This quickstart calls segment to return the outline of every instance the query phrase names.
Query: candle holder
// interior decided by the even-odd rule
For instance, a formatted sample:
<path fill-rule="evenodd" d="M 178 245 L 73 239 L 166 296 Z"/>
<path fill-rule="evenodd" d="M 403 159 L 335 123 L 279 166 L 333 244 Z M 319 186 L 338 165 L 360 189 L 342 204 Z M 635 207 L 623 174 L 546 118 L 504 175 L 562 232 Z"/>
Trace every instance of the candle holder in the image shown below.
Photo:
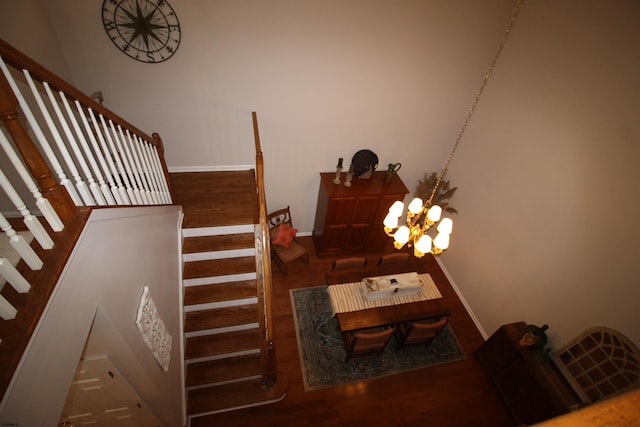
<path fill-rule="evenodd" d="M 337 185 L 338 185 L 341 183 L 341 179 L 342 167 L 337 167 L 336 170 L 336 175 L 332 182 Z"/>
<path fill-rule="evenodd" d="M 354 173 L 354 167 L 355 166 L 351 165 L 349 170 L 346 176 L 344 185 L 349 188 L 352 184 L 351 183 Z"/>
<path fill-rule="evenodd" d="M 334 180 L 333 181 L 334 184 L 339 185 L 341 182 L 341 175 L 343 163 L 343 158 L 339 158 L 338 163 L 336 169 L 336 175 Z"/>

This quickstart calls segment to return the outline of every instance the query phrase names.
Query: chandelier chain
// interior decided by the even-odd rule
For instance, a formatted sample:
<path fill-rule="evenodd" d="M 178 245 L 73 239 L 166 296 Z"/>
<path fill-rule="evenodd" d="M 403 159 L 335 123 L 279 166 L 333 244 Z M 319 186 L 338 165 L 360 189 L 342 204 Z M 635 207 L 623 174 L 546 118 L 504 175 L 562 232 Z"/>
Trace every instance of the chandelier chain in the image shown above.
<path fill-rule="evenodd" d="M 482 94 L 493 72 L 495 66 L 500 56 L 510 34 L 516 19 L 524 3 L 524 0 L 519 0 L 508 24 L 502 39 L 490 64 L 480 86 L 468 111 L 462 126 L 459 132 L 455 142 L 449 154 L 445 164 L 440 174 L 429 198 L 425 204 L 430 207 L 441 183 L 448 171 L 449 165 L 465 132 Z"/>

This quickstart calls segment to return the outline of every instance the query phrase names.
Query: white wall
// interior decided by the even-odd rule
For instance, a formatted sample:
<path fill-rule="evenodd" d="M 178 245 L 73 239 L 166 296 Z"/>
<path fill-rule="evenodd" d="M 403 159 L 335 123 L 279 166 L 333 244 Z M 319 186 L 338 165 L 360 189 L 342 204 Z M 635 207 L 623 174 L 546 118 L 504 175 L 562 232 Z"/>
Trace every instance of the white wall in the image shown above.
<path fill-rule="evenodd" d="M 298 229 L 312 231 L 320 171 L 332 171 L 339 156 L 348 161 L 358 149 L 369 148 L 378 154 L 381 164 L 402 162 L 401 176 L 411 191 L 425 172 L 441 169 L 514 9 L 516 0 L 408 0 L 400 2 L 385 0 L 260 1 L 256 0 L 172 0 L 184 33 L 177 55 L 163 64 L 141 64 L 120 53 L 107 38 L 100 21 L 100 0 L 51 0 L 41 3 L 49 15 L 76 85 L 88 93 L 102 89 L 107 105 L 148 132 L 159 131 L 164 138 L 169 167 L 221 166 L 253 163 L 250 111 L 257 111 L 266 164 L 267 194 L 270 210 L 290 204 Z M 488 334 L 505 322 L 549 323 L 552 342 L 559 345 L 589 326 L 602 325 L 618 329 L 640 344 L 639 319 L 633 302 L 638 300 L 636 250 L 638 202 L 634 199 L 639 172 L 631 166 L 638 160 L 640 47 L 640 3 L 634 0 L 527 0 L 448 175 L 459 190 L 451 204 L 458 209 L 452 248 L 441 258 Z"/>
<path fill-rule="evenodd" d="M 158 418 L 168 426 L 183 426 L 183 362 L 181 340 L 182 293 L 180 269 L 181 210 L 177 207 L 160 207 L 104 209 L 94 210 L 82 233 L 35 333 L 0 408 L 0 419 L 3 424 L 27 426 L 47 426 L 56 425 L 64 405 L 66 396 L 81 356 L 107 355 Z M 150 295 L 173 340 L 168 373 L 162 370 L 147 347 L 135 323 L 144 286 L 149 286 Z M 118 341 L 103 334 L 100 340 L 91 339 L 85 353 L 88 335 L 98 310 L 103 318 L 108 318 Z"/>

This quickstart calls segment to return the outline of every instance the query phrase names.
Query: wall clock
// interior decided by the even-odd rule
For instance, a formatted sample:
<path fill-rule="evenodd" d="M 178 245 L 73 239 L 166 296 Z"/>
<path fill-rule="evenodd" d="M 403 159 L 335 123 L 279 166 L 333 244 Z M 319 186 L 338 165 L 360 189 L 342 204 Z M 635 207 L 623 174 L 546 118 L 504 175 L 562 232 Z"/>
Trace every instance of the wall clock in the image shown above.
<path fill-rule="evenodd" d="M 159 63 L 167 60 L 175 53 L 179 45 L 181 33 L 178 19 L 173 9 L 166 0 L 103 0 L 102 17 L 104 27 L 111 41 L 123 52 L 130 57 L 139 61 L 149 63 Z"/>

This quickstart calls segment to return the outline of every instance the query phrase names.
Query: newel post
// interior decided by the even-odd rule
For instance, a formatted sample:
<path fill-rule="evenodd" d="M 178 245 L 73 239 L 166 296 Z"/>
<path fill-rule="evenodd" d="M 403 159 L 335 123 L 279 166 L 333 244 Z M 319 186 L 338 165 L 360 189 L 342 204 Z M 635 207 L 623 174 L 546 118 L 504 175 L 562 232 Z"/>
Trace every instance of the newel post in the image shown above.
<path fill-rule="evenodd" d="M 57 183 L 48 165 L 20 121 L 18 110 L 18 101 L 3 73 L 0 73 L 0 118 L 4 123 L 15 143 L 16 148 L 20 154 L 26 166 L 37 183 L 43 196 L 47 198 L 63 223 L 68 223 L 74 215 L 75 205 L 65 188 Z"/>

